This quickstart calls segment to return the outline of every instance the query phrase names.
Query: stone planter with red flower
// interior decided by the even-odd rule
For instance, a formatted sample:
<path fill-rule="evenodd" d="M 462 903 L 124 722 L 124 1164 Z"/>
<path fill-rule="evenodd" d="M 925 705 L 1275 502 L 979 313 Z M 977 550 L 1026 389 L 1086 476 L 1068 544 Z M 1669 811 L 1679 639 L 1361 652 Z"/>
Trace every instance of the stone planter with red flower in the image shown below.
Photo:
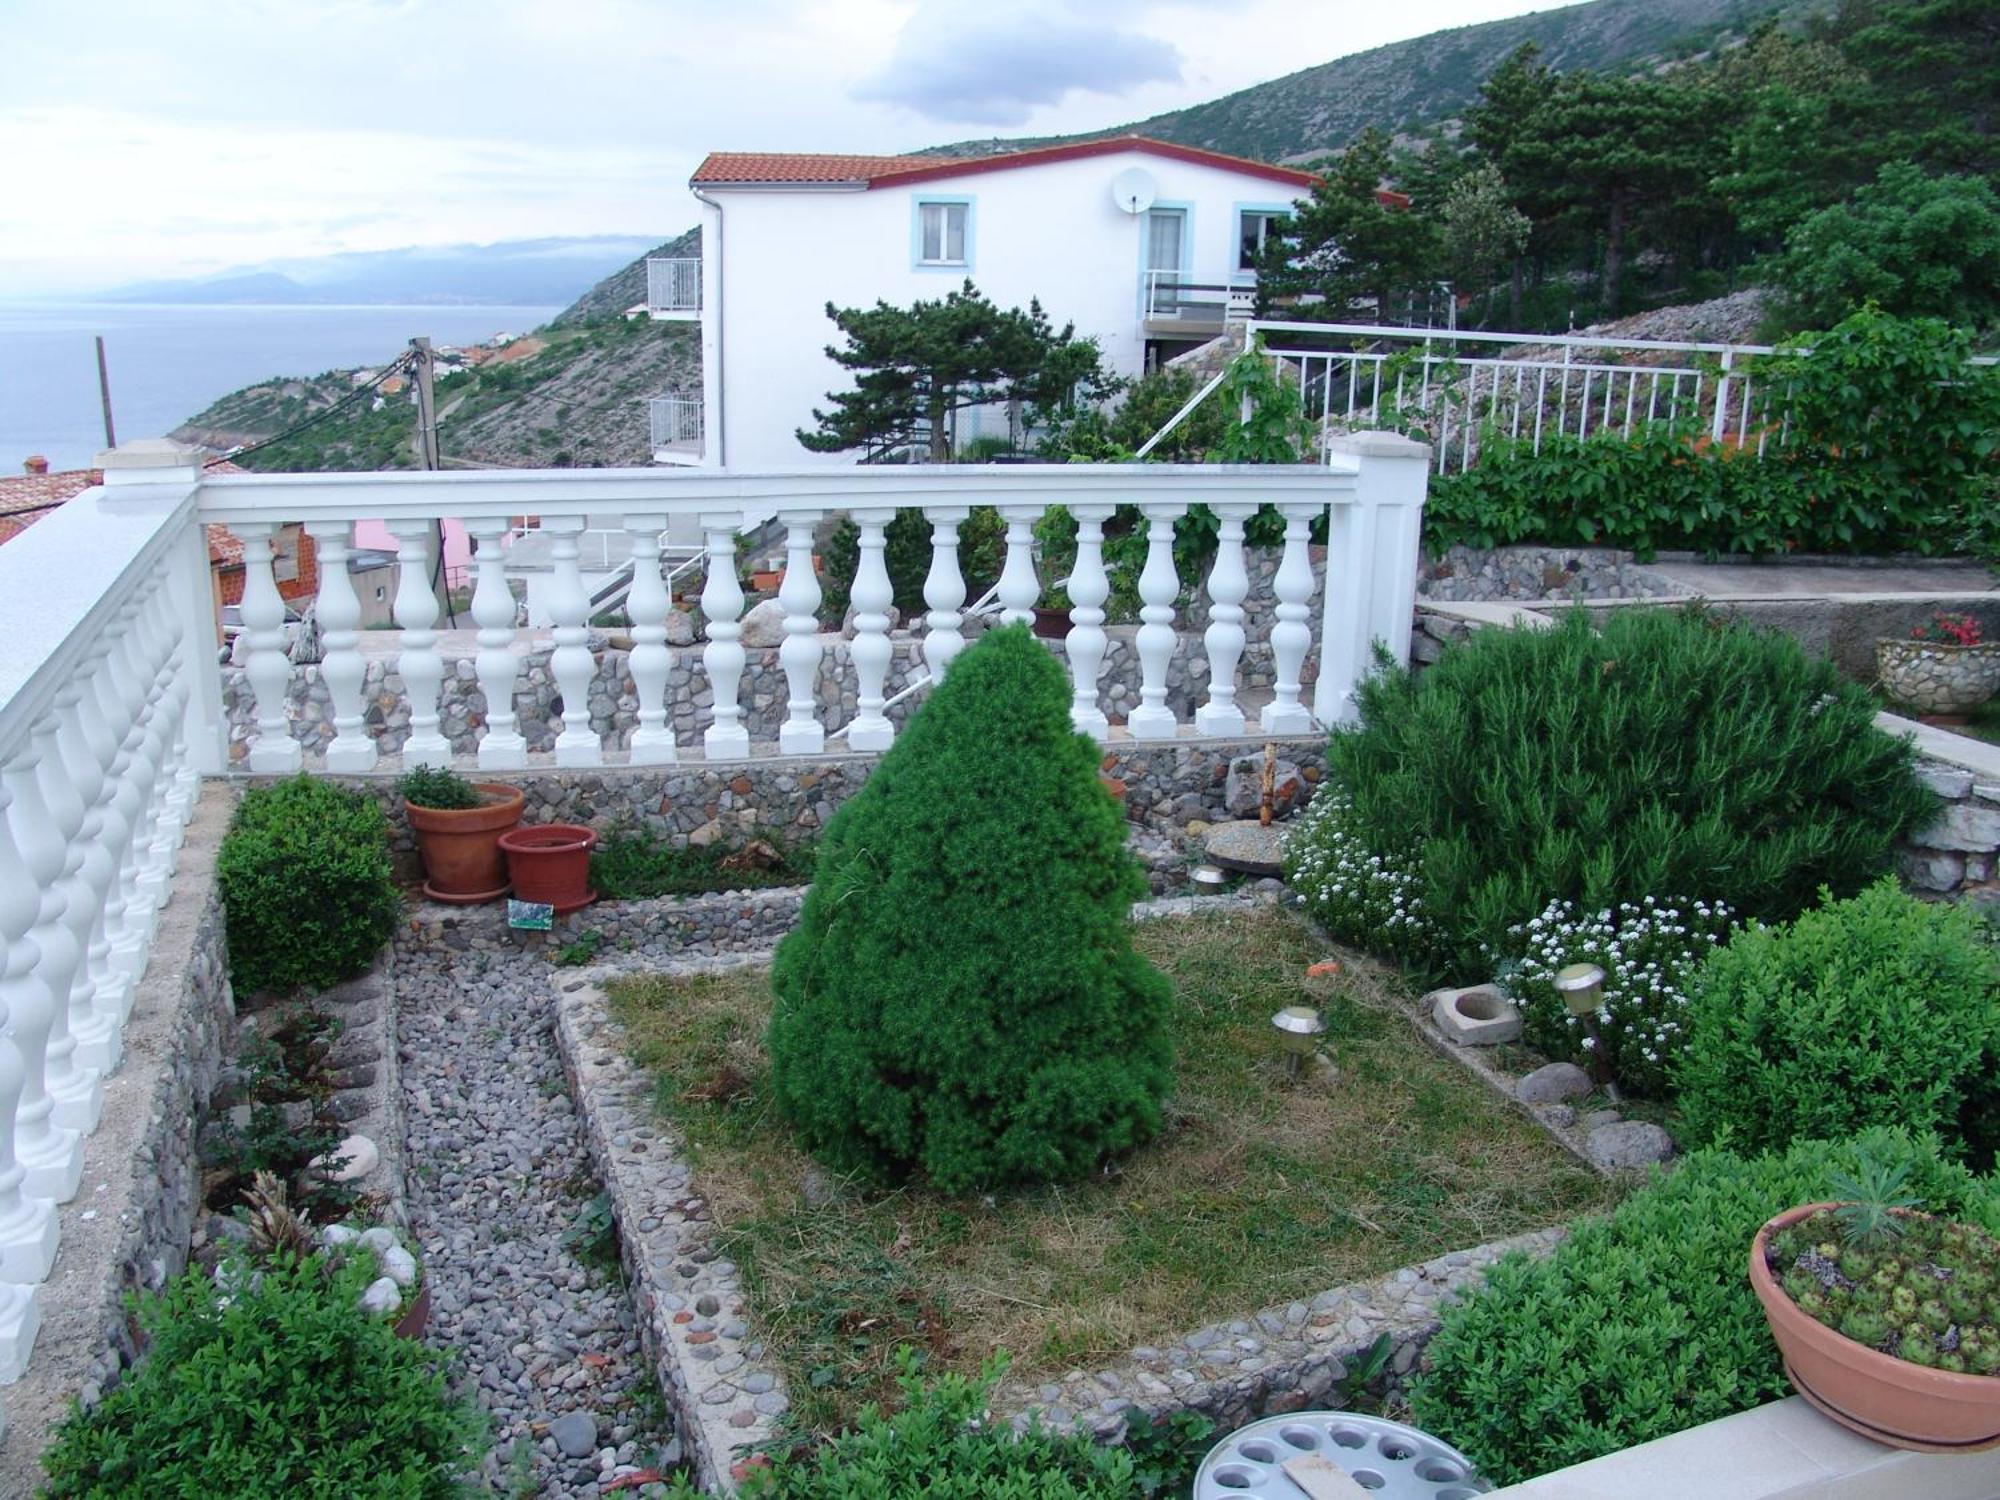
<path fill-rule="evenodd" d="M 2000 642 L 1985 641 L 1980 623 L 1969 615 L 1939 612 L 1917 628 L 1908 639 L 1881 637 L 1877 644 L 1878 675 L 1882 689 L 1892 700 L 1925 716 L 1952 717 L 1969 714 L 2000 692 Z"/>

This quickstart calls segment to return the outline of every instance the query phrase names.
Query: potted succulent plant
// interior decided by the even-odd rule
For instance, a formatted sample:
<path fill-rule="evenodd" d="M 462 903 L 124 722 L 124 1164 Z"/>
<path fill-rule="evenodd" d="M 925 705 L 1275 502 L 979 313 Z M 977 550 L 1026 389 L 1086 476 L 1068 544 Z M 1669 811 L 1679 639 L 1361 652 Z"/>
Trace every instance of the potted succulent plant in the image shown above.
<path fill-rule="evenodd" d="M 2000 1444 L 2000 1241 L 1977 1227 L 1924 1215 L 1903 1188 L 1909 1171 L 1864 1160 L 1856 1177 L 1832 1183 L 1841 1201 L 1798 1206 L 1770 1220 L 1754 1237 L 1750 1276 L 1794 1386 L 1811 1404 L 1841 1424 L 1885 1444 L 1922 1451 L 1963 1453 Z"/>
<path fill-rule="evenodd" d="M 420 766 L 405 773 L 396 783 L 427 875 L 422 889 L 430 899 L 453 904 L 474 904 L 497 899 L 508 892 L 507 872 L 498 840 L 520 822 L 524 801 L 520 789 L 500 784 L 470 782 L 447 768 Z"/>
<path fill-rule="evenodd" d="M 1885 694 L 1925 716 L 1954 717 L 1967 714 L 2000 692 L 2000 642 L 1987 641 L 1978 620 L 1962 613 L 1937 612 L 1904 639 L 1885 637 L 1877 639 L 1878 676 Z"/>

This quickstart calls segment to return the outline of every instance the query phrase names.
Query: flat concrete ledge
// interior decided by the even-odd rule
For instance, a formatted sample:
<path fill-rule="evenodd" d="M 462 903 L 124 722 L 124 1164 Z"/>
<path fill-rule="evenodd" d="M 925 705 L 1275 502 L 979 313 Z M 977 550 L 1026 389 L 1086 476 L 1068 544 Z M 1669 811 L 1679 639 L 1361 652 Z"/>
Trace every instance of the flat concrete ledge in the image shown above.
<path fill-rule="evenodd" d="M 1960 1455 L 1918 1454 L 1886 1447 L 1847 1431 L 1795 1396 L 1492 1492 L 1492 1500 L 1696 1500 L 2000 1500 L 2000 1450 Z"/>
<path fill-rule="evenodd" d="M 1876 714 L 1875 723 L 1887 733 L 1911 738 L 1922 756 L 1970 771 L 1979 785 L 2000 786 L 2000 746 L 1884 711 Z"/>

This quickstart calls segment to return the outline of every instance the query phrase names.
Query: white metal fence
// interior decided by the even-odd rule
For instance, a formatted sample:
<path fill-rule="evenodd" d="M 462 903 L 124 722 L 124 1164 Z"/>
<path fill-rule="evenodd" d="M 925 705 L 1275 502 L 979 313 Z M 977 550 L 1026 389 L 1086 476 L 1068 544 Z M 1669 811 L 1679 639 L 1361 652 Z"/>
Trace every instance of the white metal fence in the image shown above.
<path fill-rule="evenodd" d="M 654 313 L 694 313 L 701 309 L 701 260 L 693 257 L 658 257 L 647 259 L 648 311 Z"/>
<path fill-rule="evenodd" d="M 676 448 L 698 452 L 702 449 L 704 431 L 703 403 L 699 396 L 663 395 L 649 399 L 649 420 L 651 444 L 654 449 Z"/>

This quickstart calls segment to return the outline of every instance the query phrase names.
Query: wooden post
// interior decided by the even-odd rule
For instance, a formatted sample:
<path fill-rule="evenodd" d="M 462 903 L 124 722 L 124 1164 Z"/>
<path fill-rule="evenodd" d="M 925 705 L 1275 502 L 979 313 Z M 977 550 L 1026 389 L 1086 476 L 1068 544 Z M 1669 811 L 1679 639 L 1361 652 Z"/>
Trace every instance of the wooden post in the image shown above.
<path fill-rule="evenodd" d="M 99 376 L 101 405 L 106 449 L 112 449 L 117 447 L 108 381 L 108 370 L 103 335 L 94 336 L 97 367 Z"/>

